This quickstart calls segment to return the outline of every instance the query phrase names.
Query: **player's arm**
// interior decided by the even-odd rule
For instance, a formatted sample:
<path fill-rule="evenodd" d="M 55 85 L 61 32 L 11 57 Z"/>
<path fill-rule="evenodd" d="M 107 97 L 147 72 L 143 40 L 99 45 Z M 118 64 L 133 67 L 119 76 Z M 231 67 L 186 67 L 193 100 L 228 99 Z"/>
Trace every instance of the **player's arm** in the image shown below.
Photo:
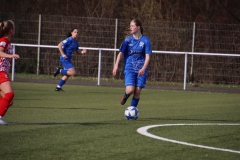
<path fill-rule="evenodd" d="M 115 76 L 118 70 L 119 63 L 122 57 L 123 53 L 121 52 L 119 52 L 119 53 L 116 60 L 112 73 L 113 73 L 113 76 Z"/>
<path fill-rule="evenodd" d="M 126 54 L 128 47 L 128 43 L 129 43 L 128 39 L 125 39 L 121 45 L 119 51 L 120 51 L 117 57 L 114 67 L 112 72 L 113 74 L 113 76 L 115 76 L 118 70 L 118 67 L 121 59 L 124 55 L 125 52 Z"/>
<path fill-rule="evenodd" d="M 58 45 L 58 50 L 59 48 L 60 54 L 61 54 L 63 58 L 68 58 L 63 51 L 62 47 L 63 45 L 61 41 Z"/>
<path fill-rule="evenodd" d="M 0 47 L 0 57 L 5 58 L 13 58 L 17 59 L 21 57 L 17 54 L 13 54 L 11 55 L 4 52 L 4 48 Z"/>
<path fill-rule="evenodd" d="M 150 54 L 146 54 L 145 57 L 145 61 L 143 67 L 139 70 L 138 75 L 139 76 L 143 75 L 144 74 L 147 67 L 149 63 L 150 59 Z"/>

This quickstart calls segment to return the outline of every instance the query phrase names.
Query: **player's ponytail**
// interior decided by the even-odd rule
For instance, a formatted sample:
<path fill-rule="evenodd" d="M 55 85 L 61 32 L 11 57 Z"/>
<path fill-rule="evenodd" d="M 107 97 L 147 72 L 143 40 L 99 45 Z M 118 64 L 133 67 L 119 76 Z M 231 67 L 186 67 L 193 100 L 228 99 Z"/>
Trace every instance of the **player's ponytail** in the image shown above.
<path fill-rule="evenodd" d="M 0 24 L 0 38 L 6 35 L 8 35 L 11 29 L 14 30 L 14 22 L 12 20 L 8 20 L 6 21 L 2 21 Z"/>
<path fill-rule="evenodd" d="M 4 21 L 3 21 L 1 22 L 0 23 L 0 38 L 4 36 Z"/>
<path fill-rule="evenodd" d="M 132 22 L 133 22 L 137 25 L 135 26 L 139 26 L 140 28 L 141 35 L 142 33 L 143 35 L 143 31 L 142 22 L 138 19 L 133 19 Z"/>
<path fill-rule="evenodd" d="M 71 31 L 67 33 L 67 38 L 72 36 L 72 32 L 77 28 L 73 28 L 72 30 L 71 28 Z"/>
<path fill-rule="evenodd" d="M 71 37 L 72 36 L 71 32 L 68 32 L 67 35 L 67 37 Z"/>
<path fill-rule="evenodd" d="M 143 28 L 144 27 L 140 26 L 140 31 L 142 35 L 143 33 Z"/>

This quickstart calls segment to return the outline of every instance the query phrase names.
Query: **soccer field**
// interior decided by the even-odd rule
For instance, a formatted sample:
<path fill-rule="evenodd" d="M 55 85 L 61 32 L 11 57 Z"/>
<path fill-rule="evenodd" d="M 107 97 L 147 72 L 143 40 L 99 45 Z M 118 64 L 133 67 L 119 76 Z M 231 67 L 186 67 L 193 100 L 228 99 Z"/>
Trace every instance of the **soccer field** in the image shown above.
<path fill-rule="evenodd" d="M 26 160 L 31 159 L 38 160 L 94 160 L 110 159 L 119 160 L 199 160 L 203 159 L 230 160 L 240 159 L 240 95 L 235 93 L 220 93 L 150 89 L 146 88 L 142 92 L 138 108 L 140 113 L 138 120 L 126 120 L 124 116 L 124 110 L 130 104 L 131 97 L 124 106 L 120 105 L 120 99 L 124 92 L 124 87 L 85 86 L 75 85 L 65 85 L 63 89 L 67 92 L 54 92 L 56 84 L 25 83 L 17 82 L 13 82 L 15 94 L 14 105 L 10 107 L 4 119 L 10 125 L 4 126 L 0 125 L 0 159 L 5 160 Z M 145 130 L 148 125 L 149 129 Z"/>

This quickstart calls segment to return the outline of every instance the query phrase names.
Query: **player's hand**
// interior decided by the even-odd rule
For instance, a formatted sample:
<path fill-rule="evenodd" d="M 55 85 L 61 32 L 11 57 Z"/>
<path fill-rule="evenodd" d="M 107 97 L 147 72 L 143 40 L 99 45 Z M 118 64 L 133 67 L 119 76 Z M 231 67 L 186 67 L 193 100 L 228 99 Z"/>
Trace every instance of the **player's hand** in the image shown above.
<path fill-rule="evenodd" d="M 66 59 L 69 58 L 64 54 L 62 54 L 62 57 Z"/>
<path fill-rule="evenodd" d="M 113 76 L 115 76 L 118 70 L 119 69 L 114 67 L 113 72 L 112 70 Z"/>
<path fill-rule="evenodd" d="M 142 76 L 144 74 L 145 70 L 146 69 L 140 69 L 138 72 L 138 76 Z"/>
<path fill-rule="evenodd" d="M 10 58 L 19 59 L 21 57 L 17 54 L 13 54 L 13 56 L 12 54 Z"/>
<path fill-rule="evenodd" d="M 84 49 L 80 52 L 83 54 L 87 53 L 87 51 L 88 50 Z"/>

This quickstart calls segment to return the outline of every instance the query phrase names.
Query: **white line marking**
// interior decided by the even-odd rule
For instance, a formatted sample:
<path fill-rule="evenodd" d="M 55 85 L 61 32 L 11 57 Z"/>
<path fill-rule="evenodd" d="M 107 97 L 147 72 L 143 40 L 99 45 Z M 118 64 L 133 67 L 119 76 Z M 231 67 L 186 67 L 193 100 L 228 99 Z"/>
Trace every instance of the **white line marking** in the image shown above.
<path fill-rule="evenodd" d="M 200 125 L 222 125 L 227 126 L 225 125 L 232 126 L 240 126 L 240 124 L 236 124 L 220 123 L 197 123 L 193 124 L 169 124 L 151 125 L 142 127 L 138 129 L 137 128 L 137 132 L 143 135 L 153 138 L 169 142 L 185 145 L 190 146 L 202 148 L 214 150 L 216 150 L 228 152 L 236 153 L 240 154 L 240 151 L 228 149 L 221 148 L 217 148 L 208 146 L 201 145 L 189 143 L 166 138 L 158 136 L 152 134 L 147 132 L 148 129 L 157 127 L 172 126 L 183 126 Z"/>

